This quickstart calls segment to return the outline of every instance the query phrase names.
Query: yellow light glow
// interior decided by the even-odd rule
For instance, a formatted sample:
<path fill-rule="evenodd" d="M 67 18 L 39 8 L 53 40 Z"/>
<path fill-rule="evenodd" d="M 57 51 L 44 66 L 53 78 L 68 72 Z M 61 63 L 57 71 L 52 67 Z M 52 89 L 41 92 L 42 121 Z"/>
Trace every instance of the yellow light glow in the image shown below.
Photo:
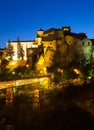
<path fill-rule="evenodd" d="M 41 55 L 36 65 L 36 70 L 40 70 L 41 71 L 42 70 L 43 72 L 44 64 L 44 57 L 42 56 Z"/>
<path fill-rule="evenodd" d="M 40 78 L 39 80 L 41 83 L 44 79 L 45 78 Z"/>
<path fill-rule="evenodd" d="M 47 82 L 48 78 L 40 78 L 39 81 L 41 82 L 46 80 Z"/>
<path fill-rule="evenodd" d="M 5 67 L 8 69 L 14 69 L 20 66 L 21 67 L 26 66 L 26 60 L 18 60 L 20 61 L 16 60 L 11 60 L 13 61 L 9 61 L 8 65 Z"/>
<path fill-rule="evenodd" d="M 69 28 L 64 28 L 64 31 L 69 31 Z"/>
<path fill-rule="evenodd" d="M 74 69 L 74 71 L 76 74 L 80 74 L 81 73 L 78 69 Z"/>
<path fill-rule="evenodd" d="M 89 76 L 88 75 L 88 79 L 91 79 L 93 77 Z"/>
<path fill-rule="evenodd" d="M 34 92 L 34 97 L 39 98 L 39 89 L 36 89 Z"/>
<path fill-rule="evenodd" d="M 15 71 L 13 71 L 12 74 L 15 75 Z"/>
<path fill-rule="evenodd" d="M 41 77 L 40 82 L 40 86 L 41 84 L 42 88 L 48 89 L 49 81 L 49 79 L 48 78 L 42 79 Z"/>
<path fill-rule="evenodd" d="M 26 64 L 27 69 L 29 66 L 29 64 Z"/>
<path fill-rule="evenodd" d="M 8 65 L 5 67 L 8 69 L 15 69 L 18 65 L 17 61 L 10 61 Z"/>
<path fill-rule="evenodd" d="M 47 74 L 47 69 L 45 68 L 47 67 L 43 68 L 44 72 L 44 74 Z"/>
<path fill-rule="evenodd" d="M 42 65 L 44 63 L 44 59 L 43 56 L 41 56 L 38 62 L 38 65 Z"/>
<path fill-rule="evenodd" d="M 63 75 L 63 69 L 58 68 L 57 71 L 58 72 L 62 73 Z"/>

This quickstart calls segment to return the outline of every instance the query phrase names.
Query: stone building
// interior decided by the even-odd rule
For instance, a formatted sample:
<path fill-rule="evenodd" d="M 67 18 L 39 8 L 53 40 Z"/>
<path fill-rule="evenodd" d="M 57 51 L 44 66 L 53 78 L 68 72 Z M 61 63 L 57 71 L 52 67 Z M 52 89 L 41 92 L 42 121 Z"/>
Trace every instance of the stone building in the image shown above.
<path fill-rule="evenodd" d="M 20 43 L 23 49 L 24 53 L 23 61 L 24 60 L 29 60 L 30 62 L 30 58 L 32 59 L 32 56 L 30 57 L 30 55 L 34 55 L 35 52 L 38 53 L 40 52 L 37 50 L 40 50 L 40 45 L 42 48 L 43 56 L 45 57 L 47 53 L 47 57 L 48 55 L 48 48 L 50 48 L 55 51 L 59 48 L 59 49 L 64 47 L 67 46 L 67 52 L 69 48 L 71 51 L 72 49 L 71 53 L 72 52 L 74 47 L 76 52 L 77 50 L 77 54 L 78 52 L 82 57 L 82 53 L 84 55 L 87 61 L 89 61 L 91 56 L 91 51 L 92 53 L 92 57 L 94 57 L 94 50 L 93 52 L 92 51 L 94 47 L 94 40 L 92 40 L 88 39 L 85 33 L 77 33 L 79 34 L 71 32 L 71 28 L 68 26 L 66 26 L 58 29 L 54 28 L 51 28 L 47 30 L 43 30 L 41 29 L 37 31 L 37 35 L 35 39 L 31 41 L 31 40 L 26 41 L 22 41 L 17 39 L 17 41 L 11 41 L 6 43 L 6 48 L 7 48 L 9 43 L 13 46 L 14 52 L 13 59 L 11 60 L 19 60 L 17 55 L 18 51 L 17 49 L 18 42 Z M 37 54 L 37 58 L 39 55 L 40 54 Z M 60 50 L 63 51 L 63 50 L 64 49 Z M 20 60 L 22 60 L 21 58 Z M 31 53 L 32 52 L 34 53 Z"/>

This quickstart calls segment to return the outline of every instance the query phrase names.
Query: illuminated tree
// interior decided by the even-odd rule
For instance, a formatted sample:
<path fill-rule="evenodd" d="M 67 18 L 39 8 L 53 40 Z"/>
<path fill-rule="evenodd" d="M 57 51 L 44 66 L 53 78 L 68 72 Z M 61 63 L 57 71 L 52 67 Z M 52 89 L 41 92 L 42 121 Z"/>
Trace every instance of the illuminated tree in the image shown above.
<path fill-rule="evenodd" d="M 23 46 L 21 44 L 19 39 L 18 38 L 17 49 L 17 56 L 19 60 L 23 60 L 24 58 L 24 53 Z"/>
<path fill-rule="evenodd" d="M 9 60 L 13 60 L 14 52 L 13 46 L 10 42 L 9 40 L 7 47 L 6 51 L 7 49 L 7 56 Z"/>
<path fill-rule="evenodd" d="M 44 58 L 45 62 L 45 67 L 50 67 L 54 64 L 53 60 L 54 62 L 54 56 L 56 52 L 50 47 L 48 47 L 45 54 Z"/>

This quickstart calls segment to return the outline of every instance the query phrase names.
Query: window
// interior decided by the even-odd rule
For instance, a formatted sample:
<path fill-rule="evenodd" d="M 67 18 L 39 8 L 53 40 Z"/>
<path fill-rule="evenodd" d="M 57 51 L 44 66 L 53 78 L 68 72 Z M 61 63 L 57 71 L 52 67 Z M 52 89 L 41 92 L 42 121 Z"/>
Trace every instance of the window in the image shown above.
<path fill-rule="evenodd" d="M 90 42 L 88 42 L 88 45 L 90 45 Z"/>
<path fill-rule="evenodd" d="M 71 43 L 71 41 L 68 42 Z"/>
<path fill-rule="evenodd" d="M 82 42 L 82 45 L 84 45 L 84 42 Z"/>
<path fill-rule="evenodd" d="M 59 45 L 57 45 L 57 48 L 59 48 Z"/>

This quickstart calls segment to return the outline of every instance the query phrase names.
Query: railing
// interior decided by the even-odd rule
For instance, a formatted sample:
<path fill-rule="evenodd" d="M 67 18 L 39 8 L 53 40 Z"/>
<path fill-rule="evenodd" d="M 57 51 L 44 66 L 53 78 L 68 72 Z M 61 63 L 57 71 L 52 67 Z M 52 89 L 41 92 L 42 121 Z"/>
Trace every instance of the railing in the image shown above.
<path fill-rule="evenodd" d="M 49 78 L 49 76 L 38 76 L 31 78 L 27 78 L 13 79 L 0 81 L 0 89 L 5 89 L 11 87 L 18 86 L 25 85 L 33 83 L 40 82 L 44 80 Z"/>

